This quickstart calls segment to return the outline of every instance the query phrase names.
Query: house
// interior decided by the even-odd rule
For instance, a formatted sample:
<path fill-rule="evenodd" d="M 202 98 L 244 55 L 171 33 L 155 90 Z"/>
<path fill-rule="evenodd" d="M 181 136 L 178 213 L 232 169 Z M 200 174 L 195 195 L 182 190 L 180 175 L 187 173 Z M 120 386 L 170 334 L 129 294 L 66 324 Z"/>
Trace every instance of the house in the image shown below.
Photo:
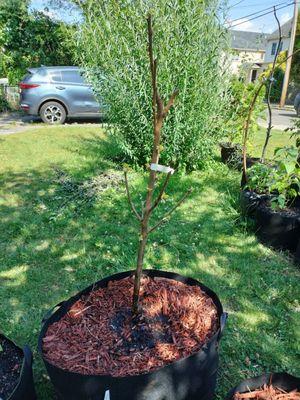
<path fill-rule="evenodd" d="M 231 72 L 235 74 L 245 74 L 247 82 L 255 81 L 259 74 L 264 63 L 266 50 L 268 41 L 268 34 L 256 32 L 241 31 L 235 30 L 230 30 L 231 40 L 231 47 L 232 51 L 230 63 L 231 65 Z"/>
<path fill-rule="evenodd" d="M 269 35 L 268 35 L 265 55 L 264 64 L 269 65 L 267 64 L 273 63 L 276 54 L 279 36 L 279 28 Z M 281 31 L 282 41 L 279 50 L 279 52 L 284 51 L 288 51 L 288 49 L 290 44 L 292 27 L 293 19 L 291 19 L 281 26 Z"/>
<path fill-rule="evenodd" d="M 247 82 L 254 82 L 262 72 L 267 69 L 268 65 L 274 61 L 277 49 L 279 34 L 279 28 L 270 34 L 244 31 L 230 30 L 232 54 L 231 57 L 231 71 L 235 74 L 245 74 Z M 289 47 L 292 27 L 292 19 L 291 19 L 281 26 L 281 30 L 282 40 L 280 45 L 279 52 L 283 51 L 287 51 Z"/>

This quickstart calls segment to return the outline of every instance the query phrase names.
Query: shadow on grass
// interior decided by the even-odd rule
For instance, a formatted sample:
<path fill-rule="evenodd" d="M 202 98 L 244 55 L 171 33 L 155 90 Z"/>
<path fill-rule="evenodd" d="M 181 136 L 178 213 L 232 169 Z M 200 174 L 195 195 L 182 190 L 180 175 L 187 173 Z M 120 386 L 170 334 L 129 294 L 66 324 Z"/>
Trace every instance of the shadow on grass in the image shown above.
<path fill-rule="evenodd" d="M 174 213 L 169 223 L 157 230 L 150 238 L 145 267 L 172 270 L 198 279 L 217 293 L 230 316 L 221 347 L 221 364 L 219 384 L 219 395 L 222 399 L 225 392 L 245 377 L 257 375 L 265 371 L 277 371 L 284 370 L 299 375 L 296 350 L 297 341 L 296 332 L 297 305 L 295 300 L 299 294 L 296 269 L 280 255 L 266 249 L 237 225 L 238 215 L 235 209 L 238 195 L 238 180 L 235 175 L 229 175 L 226 167 L 222 166 L 213 172 L 191 175 L 184 177 L 174 176 L 167 192 L 169 196 L 162 204 L 155 218 L 159 218 L 191 185 L 195 189 L 186 203 Z M 2 174 L 0 180 L 4 196 L 0 206 L 1 227 L 0 246 L 1 254 L 0 277 L 1 283 L 0 300 L 2 306 L 0 312 L 1 330 L 21 344 L 29 343 L 36 352 L 35 374 L 41 399 L 49 400 L 53 398 L 52 390 L 36 350 L 41 319 L 47 309 L 101 278 L 114 273 L 134 268 L 138 239 L 137 224 L 128 207 L 123 186 L 109 189 L 89 203 L 78 206 L 76 198 L 71 197 L 62 210 L 61 205 L 64 195 L 51 170 L 42 171 L 32 170 L 27 173 L 15 174 L 9 171 Z M 113 157 L 113 152 L 108 142 L 102 143 L 96 137 L 83 142 L 77 151 L 88 160 L 85 169 L 75 173 L 76 179 L 84 179 L 112 167 L 111 161 L 103 158 L 106 151 Z M 145 191 L 145 176 L 134 173 L 131 177 L 133 197 L 137 205 L 141 204 L 139 190 Z"/>

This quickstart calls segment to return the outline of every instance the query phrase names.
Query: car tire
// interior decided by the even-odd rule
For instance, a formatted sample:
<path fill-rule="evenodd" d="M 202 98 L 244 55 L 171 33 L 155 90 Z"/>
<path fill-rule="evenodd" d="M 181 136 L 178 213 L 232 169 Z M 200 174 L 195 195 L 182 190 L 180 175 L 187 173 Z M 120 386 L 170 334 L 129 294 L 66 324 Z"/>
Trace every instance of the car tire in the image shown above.
<path fill-rule="evenodd" d="M 53 101 L 49 101 L 42 105 L 41 109 L 40 110 L 40 116 L 44 123 L 50 124 L 51 125 L 55 125 L 64 124 L 65 121 L 67 116 L 66 111 L 63 105 L 60 103 Z"/>

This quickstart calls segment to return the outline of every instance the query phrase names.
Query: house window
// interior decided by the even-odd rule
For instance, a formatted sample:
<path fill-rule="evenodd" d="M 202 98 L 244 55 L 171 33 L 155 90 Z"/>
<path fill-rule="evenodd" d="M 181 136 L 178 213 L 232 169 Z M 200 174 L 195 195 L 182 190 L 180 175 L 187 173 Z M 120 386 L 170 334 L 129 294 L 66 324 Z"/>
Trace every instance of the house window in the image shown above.
<path fill-rule="evenodd" d="M 279 48 L 279 52 L 281 52 L 283 47 L 283 43 L 281 40 Z"/>
<path fill-rule="evenodd" d="M 272 43 L 271 55 L 275 55 L 276 51 L 277 43 L 275 42 L 276 43 Z"/>

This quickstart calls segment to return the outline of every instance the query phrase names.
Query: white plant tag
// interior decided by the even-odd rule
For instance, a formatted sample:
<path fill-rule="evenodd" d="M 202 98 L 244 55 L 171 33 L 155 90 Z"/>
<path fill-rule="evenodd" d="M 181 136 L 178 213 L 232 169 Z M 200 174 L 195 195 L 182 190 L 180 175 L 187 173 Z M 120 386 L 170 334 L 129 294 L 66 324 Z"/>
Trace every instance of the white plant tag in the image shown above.
<path fill-rule="evenodd" d="M 150 170 L 160 172 L 168 174 L 169 173 L 173 174 L 174 173 L 174 169 L 170 167 L 161 165 L 160 164 L 152 163 L 150 166 Z"/>
<path fill-rule="evenodd" d="M 110 393 L 108 389 L 105 393 L 105 395 L 104 400 L 110 400 Z"/>

